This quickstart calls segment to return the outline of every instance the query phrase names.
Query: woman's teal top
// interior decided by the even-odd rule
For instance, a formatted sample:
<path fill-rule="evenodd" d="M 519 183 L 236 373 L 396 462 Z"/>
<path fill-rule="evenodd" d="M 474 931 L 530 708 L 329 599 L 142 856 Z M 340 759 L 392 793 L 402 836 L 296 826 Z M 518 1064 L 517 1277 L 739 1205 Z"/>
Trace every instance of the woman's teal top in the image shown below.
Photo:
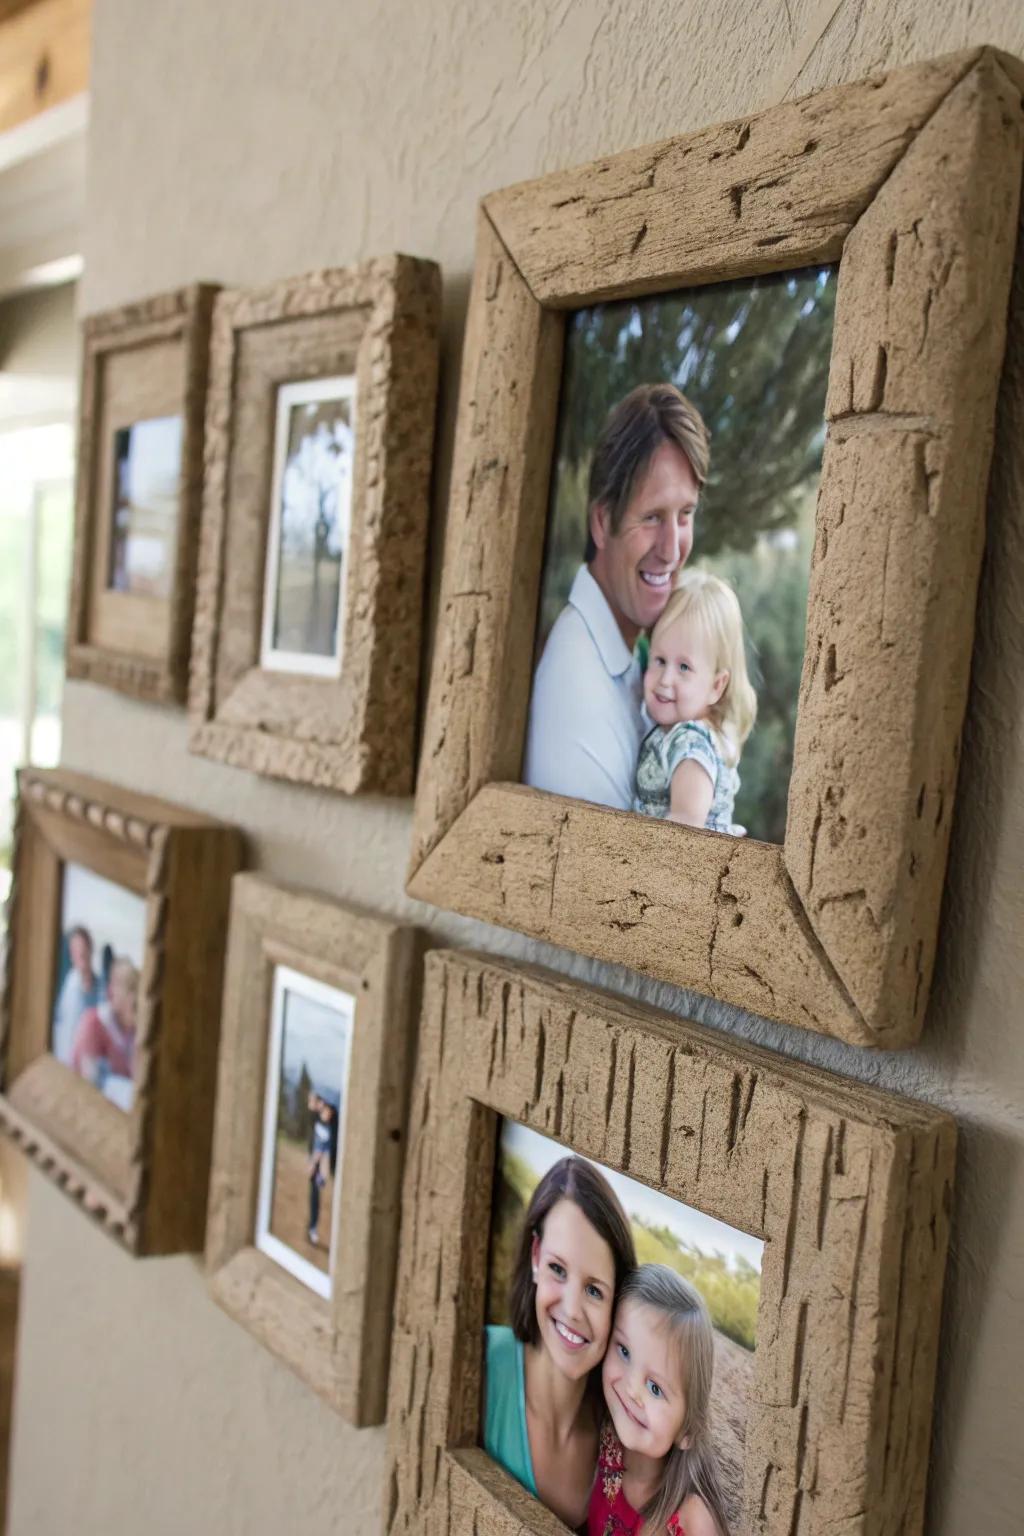
<path fill-rule="evenodd" d="M 511 1328 L 504 1326 L 486 1326 L 486 1376 L 484 1446 L 488 1454 L 536 1498 L 537 1493 L 527 1433 L 524 1356 L 523 1345 L 515 1336 Z"/>

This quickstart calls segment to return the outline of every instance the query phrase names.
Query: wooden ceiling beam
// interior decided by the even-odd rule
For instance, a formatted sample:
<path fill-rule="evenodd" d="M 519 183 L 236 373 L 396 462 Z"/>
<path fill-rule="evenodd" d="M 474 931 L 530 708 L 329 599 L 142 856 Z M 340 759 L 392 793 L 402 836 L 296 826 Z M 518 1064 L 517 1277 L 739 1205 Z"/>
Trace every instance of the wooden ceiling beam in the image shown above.
<path fill-rule="evenodd" d="M 88 89 L 91 33 L 92 0 L 0 0 L 0 134 Z"/>

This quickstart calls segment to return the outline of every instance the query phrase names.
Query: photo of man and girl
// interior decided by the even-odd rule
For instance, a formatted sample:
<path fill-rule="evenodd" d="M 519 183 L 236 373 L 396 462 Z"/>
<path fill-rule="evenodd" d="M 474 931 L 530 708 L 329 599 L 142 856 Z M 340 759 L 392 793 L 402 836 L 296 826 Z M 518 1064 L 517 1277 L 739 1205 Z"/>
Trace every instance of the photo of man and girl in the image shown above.
<path fill-rule="evenodd" d="M 127 1113 L 135 1102 L 133 1077 L 138 1019 L 138 997 L 145 939 L 145 902 L 140 896 L 74 863 L 63 865 L 59 946 L 50 1043 L 51 1053 Z"/>
<path fill-rule="evenodd" d="M 288 967 L 275 967 L 256 1237 L 256 1246 L 323 1297 L 329 1298 L 337 1236 L 343 1111 L 354 1010 L 353 997 Z"/>
<path fill-rule="evenodd" d="M 816 492 L 824 441 L 824 413 L 835 297 L 834 271 L 828 267 L 578 310 L 569 322 L 523 779 L 536 788 L 722 833 L 780 843 L 783 838 L 804 640 Z"/>
<path fill-rule="evenodd" d="M 622 1536 L 642 1530 L 660 1536 L 727 1536 L 736 1532 L 742 1497 L 746 1420 L 752 1387 L 763 1243 L 623 1175 L 567 1152 L 566 1147 L 511 1121 L 502 1122 L 492 1213 L 484 1377 L 483 1445 L 489 1455 L 572 1529 L 593 1536 Z"/>

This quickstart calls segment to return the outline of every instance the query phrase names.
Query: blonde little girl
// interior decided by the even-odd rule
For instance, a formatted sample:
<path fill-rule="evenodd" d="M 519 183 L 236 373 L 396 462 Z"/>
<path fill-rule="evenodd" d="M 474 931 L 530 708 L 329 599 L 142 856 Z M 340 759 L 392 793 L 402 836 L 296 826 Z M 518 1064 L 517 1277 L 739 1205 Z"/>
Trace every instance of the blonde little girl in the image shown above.
<path fill-rule="evenodd" d="M 598 1466 L 588 1513 L 587 1536 L 712 1536 L 729 1536 L 717 1465 L 710 1439 L 709 1402 L 713 1373 L 714 1335 L 706 1307 L 694 1288 L 667 1265 L 647 1264 L 634 1271 L 620 1289 L 611 1338 L 602 1367 L 602 1383 L 608 1416 L 601 1434 Z"/>
<path fill-rule="evenodd" d="M 757 699 L 748 677 L 744 652 L 742 615 L 735 593 L 726 582 L 708 572 L 684 571 L 652 632 L 649 659 L 644 678 L 644 702 L 653 726 L 641 744 L 637 768 L 634 811 L 720 832 L 743 834 L 733 823 L 733 806 L 740 782 L 737 767 L 740 751 L 756 719 Z"/>

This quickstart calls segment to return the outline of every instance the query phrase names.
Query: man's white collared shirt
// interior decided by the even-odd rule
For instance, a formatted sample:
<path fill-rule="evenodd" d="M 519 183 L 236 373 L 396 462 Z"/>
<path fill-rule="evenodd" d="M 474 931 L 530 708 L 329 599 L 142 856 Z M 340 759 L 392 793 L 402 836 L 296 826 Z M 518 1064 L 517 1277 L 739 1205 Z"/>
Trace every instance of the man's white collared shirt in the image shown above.
<path fill-rule="evenodd" d="M 639 747 L 643 734 L 641 668 L 625 642 L 603 592 L 585 564 L 577 571 L 567 604 L 554 623 L 533 680 L 523 781 L 534 787 L 612 807 L 631 809 Z"/>

